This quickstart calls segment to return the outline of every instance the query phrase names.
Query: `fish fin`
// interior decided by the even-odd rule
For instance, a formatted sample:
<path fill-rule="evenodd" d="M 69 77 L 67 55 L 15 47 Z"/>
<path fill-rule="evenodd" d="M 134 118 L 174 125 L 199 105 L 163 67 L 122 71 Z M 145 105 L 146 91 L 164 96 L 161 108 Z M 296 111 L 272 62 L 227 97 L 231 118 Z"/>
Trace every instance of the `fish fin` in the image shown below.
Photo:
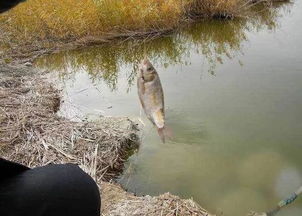
<path fill-rule="evenodd" d="M 173 130 L 169 127 L 165 126 L 164 129 L 165 137 L 171 139 L 173 138 Z"/>
<path fill-rule="evenodd" d="M 141 94 L 145 94 L 145 85 L 144 78 L 142 77 L 138 77 L 137 84 L 139 91 Z"/>
<path fill-rule="evenodd" d="M 165 137 L 164 128 L 157 128 L 158 133 L 160 138 L 163 143 L 165 143 Z"/>
<path fill-rule="evenodd" d="M 164 126 L 164 114 L 162 109 L 161 109 L 157 110 L 158 111 L 152 113 L 152 117 L 155 125 L 159 128 L 163 128 Z"/>
<path fill-rule="evenodd" d="M 171 129 L 165 126 L 166 127 L 158 128 L 157 129 L 157 130 L 162 142 L 165 143 L 166 139 L 166 138 L 171 139 L 173 137 L 173 133 Z"/>

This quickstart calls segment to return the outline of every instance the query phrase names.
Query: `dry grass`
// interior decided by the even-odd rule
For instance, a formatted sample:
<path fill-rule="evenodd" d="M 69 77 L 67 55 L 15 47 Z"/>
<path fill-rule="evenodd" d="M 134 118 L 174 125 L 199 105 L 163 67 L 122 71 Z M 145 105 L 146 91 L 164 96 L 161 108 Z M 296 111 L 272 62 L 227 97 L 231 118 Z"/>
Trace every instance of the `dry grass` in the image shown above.
<path fill-rule="evenodd" d="M 245 12 L 245 8 L 244 5 L 248 5 L 253 4 L 253 2 L 249 0 L 206 0 L 208 1 L 202 0 L 192 0 L 186 7 L 186 14 L 190 16 L 204 16 L 218 18 L 231 18 L 236 16 Z"/>
<path fill-rule="evenodd" d="M 50 163 L 63 163 L 70 162 L 78 164 L 86 171 L 99 180 L 107 180 L 113 178 L 118 172 L 122 170 L 124 160 L 128 157 L 129 151 L 138 147 L 137 142 L 136 127 L 128 118 L 106 118 L 100 119 L 100 122 L 72 122 L 64 118 L 58 117 L 56 114 L 60 104 L 60 92 L 54 88 L 41 77 L 26 76 L 20 77 L 15 75 L 11 77 L 0 75 L 0 156 L 22 163 L 31 167 L 44 165 Z"/>
<path fill-rule="evenodd" d="M 255 0 L 151 0 L 147 1 L 135 0 L 48 0 L 28 0 L 12 10 L 0 16 L 0 25 L 1 29 L 0 36 L 1 41 L 0 46 L 10 49 L 17 49 L 21 46 L 26 47 L 27 52 L 35 50 L 38 47 L 56 47 L 61 43 L 77 41 L 85 42 L 90 40 L 97 41 L 101 38 L 126 37 L 138 36 L 155 33 L 162 33 L 177 28 L 179 24 L 200 16 L 205 17 L 210 17 L 229 18 L 244 14 L 245 9 L 254 4 Z"/>
<path fill-rule="evenodd" d="M 138 197 L 126 192 L 118 185 L 102 182 L 102 215 L 105 216 L 122 216 L 120 215 L 127 216 L 168 216 L 211 216 L 207 211 L 202 208 L 191 199 L 185 200 L 179 198 L 179 197 L 166 193 L 159 196 L 152 197 L 148 196 Z"/>
<path fill-rule="evenodd" d="M 16 37 L 28 40 L 38 39 L 59 40 L 63 40 L 78 39 L 87 36 L 104 36 L 105 33 L 116 34 L 128 31 L 148 31 L 161 29 L 175 26 L 178 22 L 180 16 L 182 12 L 180 8 L 179 0 L 152 0 L 148 1 L 132 0 L 102 0 L 98 1 L 88 0 L 80 0 L 76 1 L 72 0 L 29 0 L 25 3 L 20 5 L 2 17 L 2 22 L 6 23 L 9 31 Z"/>

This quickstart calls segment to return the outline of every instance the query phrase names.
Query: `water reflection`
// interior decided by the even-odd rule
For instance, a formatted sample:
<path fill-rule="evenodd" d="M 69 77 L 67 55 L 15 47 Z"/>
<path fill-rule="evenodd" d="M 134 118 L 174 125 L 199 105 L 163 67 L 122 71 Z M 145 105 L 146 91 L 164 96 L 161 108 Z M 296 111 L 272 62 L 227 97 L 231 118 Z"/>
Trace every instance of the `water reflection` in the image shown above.
<path fill-rule="evenodd" d="M 239 65 L 243 65 L 239 58 L 244 54 L 242 50 L 243 42 L 248 41 L 247 32 L 254 30 L 268 29 L 273 30 L 278 27 L 278 20 L 283 12 L 289 10 L 288 5 L 277 3 L 272 8 L 266 9 L 260 6 L 251 9 L 249 16 L 250 17 L 226 21 L 215 20 L 192 24 L 182 29 L 173 35 L 152 39 L 145 41 L 129 40 L 115 44 L 111 44 L 63 52 L 39 59 L 36 64 L 40 67 L 55 71 L 60 71 L 61 78 L 67 80 L 73 79 L 73 74 L 79 70 L 83 70 L 89 73 L 92 81 L 103 79 L 112 90 L 116 90 L 118 77 L 121 72 L 122 66 L 129 66 L 133 69 L 127 71 L 128 89 L 133 85 L 135 79 L 138 62 L 143 58 L 145 54 L 151 59 L 155 66 L 166 67 L 177 64 L 186 65 L 191 64 L 190 58 L 193 52 L 199 53 L 207 71 L 214 75 L 218 65 L 237 57 Z"/>

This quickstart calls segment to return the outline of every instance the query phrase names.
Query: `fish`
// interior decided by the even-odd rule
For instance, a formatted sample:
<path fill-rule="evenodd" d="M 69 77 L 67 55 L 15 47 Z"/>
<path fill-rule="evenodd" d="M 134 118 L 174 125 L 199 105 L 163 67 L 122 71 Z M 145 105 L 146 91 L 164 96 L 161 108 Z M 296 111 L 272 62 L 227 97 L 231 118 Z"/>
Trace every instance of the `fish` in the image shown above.
<path fill-rule="evenodd" d="M 138 71 L 137 86 L 139 98 L 143 109 L 147 117 L 157 128 L 157 130 L 162 142 L 165 143 L 165 116 L 164 99 L 164 95 L 163 90 L 159 76 L 155 68 L 147 58 L 144 58 L 141 62 L 138 67 Z"/>

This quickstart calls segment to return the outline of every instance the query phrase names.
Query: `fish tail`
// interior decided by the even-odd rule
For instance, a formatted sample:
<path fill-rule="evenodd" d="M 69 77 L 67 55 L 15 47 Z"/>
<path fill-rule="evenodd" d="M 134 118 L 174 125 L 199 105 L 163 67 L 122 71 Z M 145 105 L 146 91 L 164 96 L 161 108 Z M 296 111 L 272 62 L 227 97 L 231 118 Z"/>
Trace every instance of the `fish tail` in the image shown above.
<path fill-rule="evenodd" d="M 160 138 L 163 143 L 165 143 L 165 128 L 163 127 L 161 128 L 157 128 L 158 133 Z"/>
<path fill-rule="evenodd" d="M 168 127 L 165 126 L 161 128 L 157 128 L 157 130 L 162 142 L 165 143 L 165 140 L 168 139 L 172 139 L 173 137 L 173 131 Z"/>

